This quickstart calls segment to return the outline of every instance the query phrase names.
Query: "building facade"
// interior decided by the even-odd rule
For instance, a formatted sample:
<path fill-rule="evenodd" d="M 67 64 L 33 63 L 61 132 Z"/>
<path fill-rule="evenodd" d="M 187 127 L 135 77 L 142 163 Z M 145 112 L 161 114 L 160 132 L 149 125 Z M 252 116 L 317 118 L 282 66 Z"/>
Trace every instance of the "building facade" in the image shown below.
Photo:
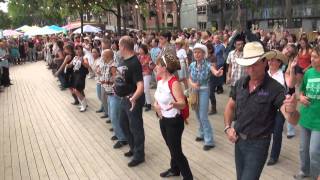
<path fill-rule="evenodd" d="M 239 27 L 239 22 L 244 25 L 249 21 L 253 22 L 255 24 L 260 28 L 267 29 L 272 29 L 275 27 L 287 27 L 286 10 L 286 0 L 253 0 L 251 4 L 245 4 L 241 0 L 242 4 L 238 5 L 234 3 L 236 1 L 218 0 L 209 0 L 207 11 L 208 15 L 208 22 L 217 27 L 223 20 L 225 25 L 233 29 Z M 291 0 L 292 24 L 292 28 L 303 28 L 304 31 L 311 31 L 320 30 L 320 0 Z M 223 18 L 221 18 L 221 11 L 223 11 Z"/>

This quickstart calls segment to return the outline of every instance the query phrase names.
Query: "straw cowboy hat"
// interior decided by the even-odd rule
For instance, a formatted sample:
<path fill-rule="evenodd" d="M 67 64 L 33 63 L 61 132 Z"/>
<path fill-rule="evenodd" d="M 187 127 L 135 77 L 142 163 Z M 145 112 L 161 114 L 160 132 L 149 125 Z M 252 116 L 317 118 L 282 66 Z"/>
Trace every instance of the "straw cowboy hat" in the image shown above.
<path fill-rule="evenodd" d="M 275 53 L 274 57 L 269 58 L 272 59 L 276 59 L 280 60 L 283 64 L 288 64 L 288 57 L 286 56 L 281 52 L 277 50 L 270 50 L 273 51 Z"/>
<path fill-rule="evenodd" d="M 248 66 L 252 65 L 258 61 L 259 60 L 264 58 L 269 59 L 276 57 L 277 53 L 274 51 L 265 52 L 263 46 L 260 42 L 248 42 L 250 43 L 246 43 L 243 49 L 243 57 L 241 58 L 236 58 L 236 62 L 240 65 L 244 66 Z"/>
<path fill-rule="evenodd" d="M 193 52 L 195 49 L 199 49 L 202 50 L 205 54 L 205 58 L 209 57 L 208 56 L 208 50 L 206 46 L 202 44 L 198 43 L 197 42 L 193 48 Z"/>

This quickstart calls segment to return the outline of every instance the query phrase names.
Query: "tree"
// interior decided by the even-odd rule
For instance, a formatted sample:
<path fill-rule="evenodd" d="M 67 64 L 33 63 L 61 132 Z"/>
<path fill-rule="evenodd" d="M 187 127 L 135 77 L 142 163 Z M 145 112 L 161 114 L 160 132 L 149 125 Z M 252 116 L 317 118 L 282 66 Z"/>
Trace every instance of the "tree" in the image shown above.
<path fill-rule="evenodd" d="M 8 13 L 10 16 L 12 21 L 12 25 L 14 26 L 18 26 L 28 24 L 30 25 L 35 24 L 41 25 L 46 24 L 59 24 L 63 21 L 60 7 L 58 1 L 54 0 L 11 0 L 8 4 Z"/>
<path fill-rule="evenodd" d="M 176 4 L 177 14 L 177 29 L 180 30 L 181 30 L 181 11 L 182 1 L 184 0 L 174 0 L 175 6 Z"/>
<path fill-rule="evenodd" d="M 0 10 L 0 25 L 1 23 L 0 29 L 3 29 L 10 28 L 11 25 L 11 21 L 7 13 L 4 12 Z"/>
<path fill-rule="evenodd" d="M 287 20 L 287 28 L 291 28 L 293 27 L 292 12 L 292 0 L 285 0 L 285 16 Z"/>

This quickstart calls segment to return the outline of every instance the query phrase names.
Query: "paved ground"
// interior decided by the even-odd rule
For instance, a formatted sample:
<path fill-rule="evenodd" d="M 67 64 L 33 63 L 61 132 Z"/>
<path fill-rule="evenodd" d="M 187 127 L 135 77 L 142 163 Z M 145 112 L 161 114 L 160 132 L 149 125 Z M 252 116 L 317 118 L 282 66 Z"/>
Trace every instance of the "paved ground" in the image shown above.
<path fill-rule="evenodd" d="M 137 167 L 131 168 L 127 166 L 129 159 L 123 156 L 124 152 L 128 151 L 128 146 L 118 150 L 112 148 L 114 143 L 110 139 L 112 133 L 108 131 L 111 125 L 104 122 L 95 111 L 98 107 L 98 102 L 95 93 L 95 81 L 87 80 L 86 94 L 89 104 L 88 112 L 82 113 L 74 106 L 69 103 L 73 100 L 68 91 L 60 91 L 56 79 L 46 67 L 44 61 L 36 63 L 29 63 L 11 68 L 11 75 L 14 85 L 0 94 L 0 180 L 21 179 L 130 179 L 159 179 L 159 173 L 169 167 L 169 153 L 160 133 L 158 121 L 153 112 L 144 113 L 144 123 L 146 138 L 146 162 Z M 217 179 L 230 180 L 235 179 L 234 146 L 228 142 L 223 132 L 223 111 L 227 98 L 227 92 L 222 95 L 218 95 L 218 114 L 209 118 L 214 127 L 216 148 L 207 152 L 202 150 L 202 144 L 194 141 L 197 130 L 197 123 L 192 114 L 183 136 L 183 148 L 191 166 L 195 179 Z M 295 138 L 291 140 L 284 139 L 282 151 L 279 162 L 275 167 L 265 167 L 261 179 L 270 180 L 279 179 L 283 180 L 292 179 L 292 175 L 297 172 L 299 164 L 298 151 L 299 138 Z"/>

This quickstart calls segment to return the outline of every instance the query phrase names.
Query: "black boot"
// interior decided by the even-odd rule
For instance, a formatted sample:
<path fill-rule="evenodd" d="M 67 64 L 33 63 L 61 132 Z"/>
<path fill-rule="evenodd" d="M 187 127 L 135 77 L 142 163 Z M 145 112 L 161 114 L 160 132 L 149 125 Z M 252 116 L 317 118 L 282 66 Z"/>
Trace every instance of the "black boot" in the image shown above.
<path fill-rule="evenodd" d="M 207 114 L 209 115 L 213 115 L 217 113 L 216 106 L 216 104 L 212 104 L 214 105 L 211 105 L 211 111 Z"/>
<path fill-rule="evenodd" d="M 74 97 L 74 102 L 71 104 L 75 105 L 79 105 L 79 101 L 76 95 L 74 94 L 72 94 L 73 99 Z"/>

